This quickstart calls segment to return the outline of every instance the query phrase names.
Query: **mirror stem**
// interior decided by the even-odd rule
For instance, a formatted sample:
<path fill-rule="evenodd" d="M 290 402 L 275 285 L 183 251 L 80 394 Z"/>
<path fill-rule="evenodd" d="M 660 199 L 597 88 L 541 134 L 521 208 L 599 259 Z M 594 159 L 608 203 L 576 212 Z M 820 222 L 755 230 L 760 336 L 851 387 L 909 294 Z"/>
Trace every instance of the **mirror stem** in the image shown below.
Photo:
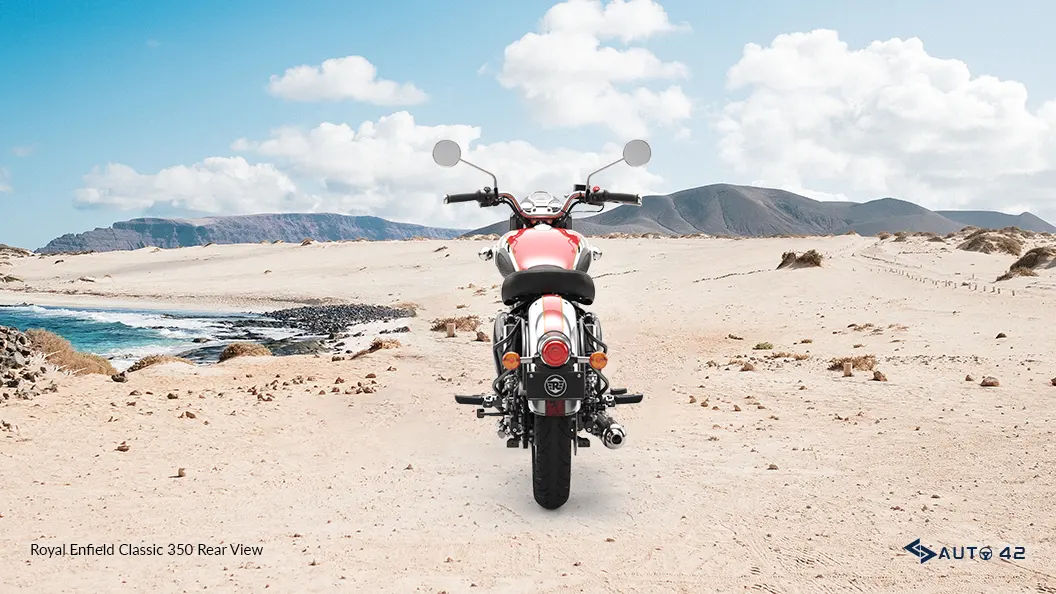
<path fill-rule="evenodd" d="M 484 173 L 488 175 L 492 178 L 493 182 L 492 190 L 495 195 L 498 196 L 497 178 L 493 173 L 482 168 L 472 163 L 460 158 L 459 161 Z"/>
<path fill-rule="evenodd" d="M 624 162 L 624 158 L 622 158 L 598 169 L 589 174 L 586 181 L 586 192 L 589 197 L 590 192 L 592 187 L 590 183 L 591 178 L 595 175 L 603 171 L 608 168 L 618 164 Z"/>

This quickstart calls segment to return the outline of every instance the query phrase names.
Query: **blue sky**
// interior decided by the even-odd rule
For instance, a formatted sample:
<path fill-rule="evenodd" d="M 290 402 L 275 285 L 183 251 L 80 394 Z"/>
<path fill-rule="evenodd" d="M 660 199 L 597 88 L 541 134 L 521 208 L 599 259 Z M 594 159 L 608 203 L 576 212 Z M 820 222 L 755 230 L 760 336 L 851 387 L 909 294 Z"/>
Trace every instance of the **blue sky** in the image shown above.
<path fill-rule="evenodd" d="M 538 43 L 562 53 L 569 24 L 542 20 L 556 2 L 301 2 L 57 2 L 0 0 L 0 242 L 36 248 L 56 236 L 146 214 L 201 215 L 286 209 L 370 213 L 414 222 L 470 226 L 490 217 L 471 209 L 441 210 L 438 196 L 486 182 L 470 173 L 426 170 L 419 158 L 441 126 L 460 126 L 464 151 L 506 176 L 511 190 L 546 183 L 556 193 L 577 180 L 567 178 L 612 154 L 631 133 L 651 140 L 655 156 L 647 171 L 613 173 L 614 190 L 668 191 L 716 182 L 775 184 L 819 198 L 865 200 L 891 194 L 932 207 L 1027 209 L 1056 219 L 1056 102 L 1056 80 L 1051 75 L 1056 46 L 1049 29 L 1056 9 L 1044 2 L 871 3 L 803 2 L 718 3 L 634 0 L 649 14 L 665 14 L 666 21 L 621 33 L 576 25 L 573 35 L 614 51 L 615 65 L 575 97 L 591 100 L 593 89 L 612 84 L 604 104 L 627 107 L 628 118 L 538 99 L 555 89 L 568 89 L 525 35 L 545 35 Z M 269 82 L 294 67 L 359 55 L 376 68 L 378 78 L 419 89 L 427 99 L 401 103 L 352 98 L 307 100 L 269 89 Z M 383 138 L 385 162 L 370 162 L 354 137 L 295 152 L 320 124 L 346 125 L 351 131 L 401 112 L 399 131 Z M 632 49 L 646 51 L 663 69 L 627 78 Z M 590 66 L 594 57 L 567 51 L 567 63 Z M 634 104 L 637 88 L 665 98 Z M 744 47 L 751 42 L 765 50 L 750 59 Z M 586 3 L 601 16 L 611 3 Z M 186 193 L 201 191 L 213 197 L 190 201 Z M 872 42 L 921 40 L 873 47 Z M 197 166 L 214 157 L 233 160 Z"/>

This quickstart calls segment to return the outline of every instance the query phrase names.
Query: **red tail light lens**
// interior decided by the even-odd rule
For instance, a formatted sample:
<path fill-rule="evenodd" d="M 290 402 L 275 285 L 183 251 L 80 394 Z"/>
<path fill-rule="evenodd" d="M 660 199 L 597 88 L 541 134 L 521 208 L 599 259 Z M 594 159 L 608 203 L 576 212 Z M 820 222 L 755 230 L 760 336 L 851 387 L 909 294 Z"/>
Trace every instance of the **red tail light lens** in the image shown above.
<path fill-rule="evenodd" d="M 570 354 L 570 350 L 568 345 L 565 341 L 558 339 L 550 339 L 544 343 L 541 349 L 541 356 L 543 360 L 548 366 L 555 367 L 559 367 L 563 365 L 568 361 Z"/>

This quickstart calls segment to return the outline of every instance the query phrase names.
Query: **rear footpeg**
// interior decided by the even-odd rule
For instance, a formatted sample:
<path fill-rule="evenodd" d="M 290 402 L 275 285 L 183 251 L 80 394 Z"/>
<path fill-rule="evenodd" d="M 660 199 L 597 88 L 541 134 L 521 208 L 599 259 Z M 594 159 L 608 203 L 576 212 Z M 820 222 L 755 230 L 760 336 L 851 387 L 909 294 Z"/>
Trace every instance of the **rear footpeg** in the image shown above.
<path fill-rule="evenodd" d="M 618 395 L 614 393 L 613 396 L 613 403 L 617 405 L 624 404 L 633 404 L 640 403 L 643 399 L 643 394 L 626 394 L 625 392 Z"/>
<path fill-rule="evenodd" d="M 485 397 L 481 396 L 476 396 L 456 395 L 455 399 L 458 404 L 480 406 L 484 405 L 485 401 Z"/>

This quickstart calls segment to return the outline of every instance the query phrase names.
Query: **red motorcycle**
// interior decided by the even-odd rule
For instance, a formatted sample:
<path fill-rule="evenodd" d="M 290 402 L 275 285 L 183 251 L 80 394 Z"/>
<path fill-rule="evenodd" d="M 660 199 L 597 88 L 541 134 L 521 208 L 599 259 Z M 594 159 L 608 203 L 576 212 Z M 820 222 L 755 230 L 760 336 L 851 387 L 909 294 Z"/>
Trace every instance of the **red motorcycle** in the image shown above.
<path fill-rule="evenodd" d="M 532 449 L 533 496 L 540 506 L 553 510 L 563 505 L 569 497 L 572 453 L 590 445 L 590 440 L 579 432 L 594 434 L 607 448 L 618 449 L 626 443 L 626 432 L 606 411 L 612 406 L 642 402 L 642 394 L 628 394 L 626 389 L 612 388 L 603 371 L 609 359 L 598 316 L 584 308 L 594 301 L 596 287 L 587 273 L 592 261 L 601 257 L 601 251 L 590 246 L 584 236 L 568 228 L 574 207 L 581 204 L 598 206 L 608 203 L 641 205 L 639 195 L 608 192 L 589 185 L 592 175 L 621 162 L 635 167 L 647 164 L 652 152 L 645 140 L 630 141 L 624 148 L 623 157 L 588 175 L 586 184 L 576 184 L 573 193 L 561 199 L 544 192 L 534 192 L 521 201 L 507 193 L 498 193 L 496 175 L 462 159 L 457 143 L 446 139 L 434 145 L 433 161 L 447 168 L 462 162 L 492 176 L 493 186 L 473 193 L 446 195 L 445 203 L 477 201 L 482 208 L 505 204 L 511 208 L 510 229 L 495 245 L 480 251 L 483 260 L 493 260 L 504 278 L 501 289 L 502 302 L 510 308 L 497 313 L 493 333 L 493 352 L 497 376 L 488 395 L 454 397 L 458 403 L 477 406 L 477 418 L 498 417 L 498 435 L 507 439 L 506 447 Z"/>

